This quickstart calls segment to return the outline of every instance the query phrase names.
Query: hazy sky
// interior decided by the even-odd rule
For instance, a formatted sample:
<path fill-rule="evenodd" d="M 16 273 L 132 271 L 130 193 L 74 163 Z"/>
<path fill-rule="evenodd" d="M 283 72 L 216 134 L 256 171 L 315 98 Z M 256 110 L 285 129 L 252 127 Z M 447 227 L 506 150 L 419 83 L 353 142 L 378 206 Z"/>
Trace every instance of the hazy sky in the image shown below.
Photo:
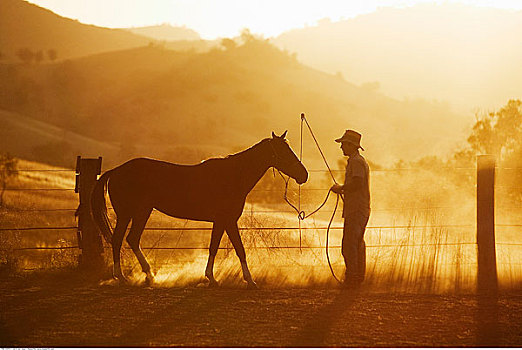
<path fill-rule="evenodd" d="M 49 9 L 63 16 L 79 20 L 80 22 L 107 27 L 133 27 L 169 23 L 173 25 L 185 26 L 195 30 L 205 39 L 214 39 L 220 37 L 235 37 L 244 28 L 248 28 L 254 33 L 268 37 L 277 35 L 286 30 L 315 24 L 318 20 L 327 17 L 335 21 L 374 11 L 379 7 L 393 6 L 398 7 L 410 6 L 419 3 L 457 3 L 517 10 L 522 10 L 522 0 L 447 0 L 443 1 L 419 0 L 313 0 L 30 0 L 28 1 Z"/>

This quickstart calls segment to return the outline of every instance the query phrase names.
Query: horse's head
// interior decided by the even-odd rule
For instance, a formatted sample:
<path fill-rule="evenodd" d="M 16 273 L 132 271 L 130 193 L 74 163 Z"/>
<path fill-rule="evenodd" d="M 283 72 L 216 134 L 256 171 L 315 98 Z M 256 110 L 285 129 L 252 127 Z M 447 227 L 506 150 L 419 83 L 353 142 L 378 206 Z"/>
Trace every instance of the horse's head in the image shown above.
<path fill-rule="evenodd" d="M 293 178 L 298 184 L 302 184 L 306 182 L 308 178 L 308 172 L 304 166 L 290 147 L 288 143 L 285 139 L 287 132 L 286 130 L 281 136 L 278 136 L 272 131 L 272 139 L 269 139 L 270 149 L 272 156 L 271 165 L 288 176 Z"/>

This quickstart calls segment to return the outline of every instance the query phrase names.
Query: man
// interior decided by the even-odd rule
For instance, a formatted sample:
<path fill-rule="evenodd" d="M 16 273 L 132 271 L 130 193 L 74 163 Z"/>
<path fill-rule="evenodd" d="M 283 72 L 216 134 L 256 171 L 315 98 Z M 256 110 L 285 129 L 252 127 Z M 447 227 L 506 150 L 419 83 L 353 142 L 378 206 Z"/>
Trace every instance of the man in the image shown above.
<path fill-rule="evenodd" d="M 348 287 L 356 286 L 364 280 L 366 266 L 366 249 L 364 239 L 364 235 L 370 212 L 370 199 L 369 182 L 370 172 L 368 164 L 364 158 L 359 154 L 359 148 L 365 151 L 360 145 L 361 134 L 352 130 L 346 130 L 343 136 L 335 141 L 340 143 L 343 155 L 349 157 L 346 168 L 345 177 L 345 181 L 343 185 L 336 184 L 332 186 L 331 190 L 335 193 L 344 195 L 344 201 L 343 212 L 344 224 L 342 246 L 342 252 L 345 262 L 346 268 L 344 284 Z"/>

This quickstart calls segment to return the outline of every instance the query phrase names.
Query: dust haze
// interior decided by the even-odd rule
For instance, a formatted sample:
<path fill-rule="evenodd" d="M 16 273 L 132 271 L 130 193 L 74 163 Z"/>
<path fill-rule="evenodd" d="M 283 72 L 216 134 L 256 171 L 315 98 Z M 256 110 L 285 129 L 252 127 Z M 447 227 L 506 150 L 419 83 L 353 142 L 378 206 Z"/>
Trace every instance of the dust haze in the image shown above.
<path fill-rule="evenodd" d="M 369 252 L 369 285 L 385 285 L 392 289 L 450 291 L 471 289 L 475 276 L 475 209 L 476 154 L 488 153 L 497 155 L 497 223 L 517 225 L 522 214 L 520 209 L 522 152 L 521 88 L 520 13 L 462 6 L 420 6 L 402 9 L 385 9 L 350 20 L 333 23 L 326 20 L 313 27 L 291 31 L 276 38 L 264 38 L 246 29 L 237 37 L 204 42 L 193 30 L 163 26 L 145 28 L 111 29 L 88 26 L 19 0 L 6 0 L 0 4 L 0 48 L 0 151 L 19 159 L 18 169 L 73 169 L 77 155 L 103 158 L 104 170 L 135 157 L 149 157 L 190 165 L 211 157 L 228 155 L 250 146 L 273 132 L 289 130 L 288 139 L 294 150 L 300 149 L 300 113 L 305 112 L 339 182 L 343 182 L 344 159 L 334 139 L 348 128 L 360 131 L 371 169 L 372 214 L 366 235 Z M 270 170 L 250 195 L 239 226 L 253 229 L 242 233 L 254 277 L 268 286 L 333 285 L 324 257 L 325 229 L 334 207 L 334 199 L 318 215 L 302 223 L 302 231 L 294 229 L 300 223 L 283 202 L 284 183 Z M 209 230 L 183 232 L 182 227 L 201 227 L 201 223 L 189 223 L 155 214 L 147 227 L 175 227 L 178 231 L 146 231 L 143 244 L 162 285 L 198 284 L 203 273 Z M 78 200 L 73 193 L 6 191 L 2 208 L 4 227 L 49 223 L 75 226 L 73 213 L 30 212 L 41 208 L 74 209 Z M 310 171 L 310 181 L 301 188 L 301 197 L 295 182 L 290 185 L 289 198 L 310 212 L 321 202 L 332 183 L 311 136 L 303 133 L 303 162 Z M 520 249 L 515 245 L 518 234 L 514 225 L 497 229 L 498 253 L 500 281 L 509 289 L 520 283 Z M 74 187 L 74 173 L 17 173 L 6 188 Z M 74 245 L 75 234 L 14 232 L 4 240 L 7 247 Z M 48 254 L 5 254 L 3 259 L 22 268 L 74 264 L 75 253 L 65 249 Z M 240 283 L 240 267 L 228 241 L 224 240 L 215 273 L 226 284 Z M 342 221 L 337 212 L 330 238 L 334 269 L 342 274 L 342 260 L 339 249 Z M 125 267 L 139 283 L 143 277 L 131 254 L 125 255 Z M 161 246 L 173 248 L 190 247 L 188 251 L 147 249 Z M 263 227 L 284 228 L 266 231 Z"/>

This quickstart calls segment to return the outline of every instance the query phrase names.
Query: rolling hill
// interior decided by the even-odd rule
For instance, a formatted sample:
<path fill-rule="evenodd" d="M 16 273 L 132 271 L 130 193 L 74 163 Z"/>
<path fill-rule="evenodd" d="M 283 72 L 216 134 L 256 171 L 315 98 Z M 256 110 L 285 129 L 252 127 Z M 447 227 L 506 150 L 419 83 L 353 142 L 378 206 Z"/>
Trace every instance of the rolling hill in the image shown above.
<path fill-rule="evenodd" d="M 198 33 L 191 29 L 184 27 L 176 27 L 166 24 L 146 27 L 122 28 L 122 29 L 136 34 L 148 37 L 155 41 L 155 45 L 172 50 L 181 51 L 206 52 L 220 45 L 220 40 L 202 40 Z"/>
<path fill-rule="evenodd" d="M 118 50 L 146 45 L 150 43 L 153 39 L 132 33 L 125 30 L 104 28 L 83 24 L 77 21 L 59 16 L 48 10 L 21 0 L 1 0 L 0 5 L 0 50 L 3 61 L 17 61 L 16 52 L 26 47 L 34 52 L 41 51 L 45 54 L 50 49 L 56 50 L 58 60 L 83 56 L 101 52 Z"/>
<path fill-rule="evenodd" d="M 227 154 L 249 146 L 274 131 L 281 133 L 288 128 L 290 140 L 297 146 L 300 113 L 305 112 L 328 157 L 340 158 L 339 146 L 332 141 L 348 127 L 362 131 L 367 156 L 376 163 L 388 163 L 400 159 L 418 158 L 426 154 L 443 154 L 451 151 L 471 122 L 470 115 L 457 115 L 445 104 L 418 99 L 398 100 L 385 96 L 372 84 L 358 86 L 338 74 L 325 73 L 300 63 L 295 55 L 279 49 L 268 40 L 260 39 L 246 33 L 233 44 L 222 46 L 204 41 L 178 41 L 150 45 L 150 39 L 126 31 L 88 26 L 19 0 L 5 0 L 0 3 L 0 49 L 5 58 L 0 65 L 0 107 L 5 137 L 4 150 L 27 156 L 48 158 L 49 154 L 56 152 L 56 162 L 61 165 L 65 156 L 60 147 L 82 153 L 87 147 L 117 163 L 134 156 L 150 156 L 180 162 L 195 162 L 207 157 Z M 39 64 L 24 64 L 8 58 L 22 46 L 44 50 L 50 47 L 57 49 L 59 58 L 71 58 L 54 62 L 46 60 Z M 305 140 L 305 154 L 318 159 L 316 150 L 310 139 Z M 200 49 L 176 51 L 169 49 L 179 45 L 202 45 Z M 31 140 L 31 147 L 20 148 L 20 140 Z M 38 126 L 49 132 L 37 133 Z M 359 68 L 362 72 L 366 66 L 362 61 Z"/>
<path fill-rule="evenodd" d="M 200 35 L 195 31 L 191 29 L 184 27 L 178 27 L 172 26 L 168 24 L 163 24 L 161 25 L 142 27 L 122 28 L 122 29 L 139 35 L 148 37 L 155 40 L 164 41 L 190 41 L 201 40 Z"/>
<path fill-rule="evenodd" d="M 332 140 L 349 127 L 363 132 L 363 143 L 371 161 L 382 163 L 448 151 L 461 139 L 468 119 L 455 115 L 444 105 L 417 100 L 403 101 L 394 100 L 371 89 L 358 87 L 337 76 L 321 72 L 302 65 L 293 56 L 278 49 L 267 41 L 252 37 L 242 44 L 226 49 L 214 49 L 206 53 L 178 52 L 159 47 L 144 47 L 95 55 L 59 63 L 40 65 L 0 64 L 0 108 L 22 114 L 99 141 L 118 145 L 122 159 L 137 155 L 147 155 L 178 161 L 192 162 L 210 156 L 223 155 L 249 146 L 275 131 L 280 133 L 289 128 L 289 138 L 297 148 L 299 131 L 299 114 L 305 111 L 329 159 L 340 158 L 338 147 Z M 305 155 L 317 157 L 317 151 L 311 140 L 305 140 Z"/>
<path fill-rule="evenodd" d="M 29 117 L 0 110 L 0 150 L 5 151 L 27 160 L 38 161 L 50 164 L 67 167 L 74 167 L 76 155 L 81 155 L 84 157 L 97 157 L 102 154 L 112 160 L 118 155 L 119 148 L 115 145 L 93 139 L 65 129 Z"/>
<path fill-rule="evenodd" d="M 340 72 L 348 80 L 357 84 L 376 82 L 374 86 L 380 86 L 380 91 L 395 98 L 416 97 L 446 101 L 466 112 L 476 108 L 494 109 L 502 106 L 509 98 L 522 98 L 522 11 L 515 11 L 450 4 L 424 4 L 405 8 L 382 8 L 375 12 L 350 19 L 334 22 L 325 19 L 315 26 L 289 31 L 274 39 L 276 45 L 297 54 L 300 61 L 315 68 L 332 73 Z"/>

